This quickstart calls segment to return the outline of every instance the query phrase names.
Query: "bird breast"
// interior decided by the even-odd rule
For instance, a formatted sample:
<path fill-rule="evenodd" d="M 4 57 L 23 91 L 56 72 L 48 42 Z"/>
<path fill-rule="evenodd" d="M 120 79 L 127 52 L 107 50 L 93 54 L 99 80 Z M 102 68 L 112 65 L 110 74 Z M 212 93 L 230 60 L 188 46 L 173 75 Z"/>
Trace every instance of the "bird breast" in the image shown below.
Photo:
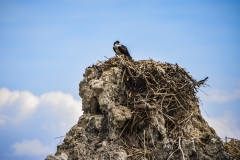
<path fill-rule="evenodd" d="M 123 54 L 118 50 L 118 46 L 119 46 L 121 45 L 116 45 L 114 46 L 116 53 L 116 54 L 121 55 Z"/>

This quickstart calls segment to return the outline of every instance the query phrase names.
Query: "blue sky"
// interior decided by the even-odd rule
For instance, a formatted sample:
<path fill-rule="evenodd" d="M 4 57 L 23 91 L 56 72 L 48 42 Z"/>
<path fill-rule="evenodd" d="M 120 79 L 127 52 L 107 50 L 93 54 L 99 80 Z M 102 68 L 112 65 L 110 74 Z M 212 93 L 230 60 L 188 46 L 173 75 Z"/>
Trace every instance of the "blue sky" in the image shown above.
<path fill-rule="evenodd" d="M 0 160 L 31 159 L 44 159 L 47 154 L 55 153 L 56 146 L 61 139 L 53 139 L 64 134 L 75 124 L 81 114 L 81 99 L 78 95 L 78 86 L 86 67 L 94 64 L 98 60 L 104 60 L 108 57 L 114 57 L 112 46 L 114 41 L 119 40 L 128 47 L 130 53 L 135 60 L 152 58 L 157 61 L 175 63 L 186 69 L 195 78 L 200 80 L 208 76 L 208 83 L 210 87 L 202 88 L 198 95 L 202 101 L 201 112 L 208 122 L 217 132 L 220 137 L 228 136 L 240 139 L 240 63 L 240 2 L 231 0 L 227 1 L 220 0 L 204 1 L 180 1 L 176 0 L 162 1 L 158 0 L 148 1 L 129 1 L 91 0 L 87 1 L 71 0 L 50 0 L 34 1 L 24 0 L 20 1 L 0 0 L 0 135 Z"/>

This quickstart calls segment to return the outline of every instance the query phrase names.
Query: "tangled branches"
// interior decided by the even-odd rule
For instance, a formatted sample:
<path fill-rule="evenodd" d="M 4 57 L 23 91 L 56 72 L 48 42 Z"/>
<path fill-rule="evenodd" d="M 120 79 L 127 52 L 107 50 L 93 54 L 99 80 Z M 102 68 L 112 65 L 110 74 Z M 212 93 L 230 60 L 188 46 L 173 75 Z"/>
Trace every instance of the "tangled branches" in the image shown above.
<path fill-rule="evenodd" d="M 158 139 L 161 141 L 168 138 L 172 139 L 170 156 L 174 155 L 176 150 L 181 150 L 183 158 L 184 160 L 184 155 L 181 146 L 181 140 L 186 137 L 197 138 L 204 146 L 204 143 L 199 139 L 205 131 L 204 126 L 201 130 L 201 133 L 188 126 L 198 125 L 198 121 L 206 123 L 203 118 L 199 114 L 199 105 L 198 107 L 199 100 L 196 94 L 198 92 L 198 88 L 206 85 L 205 83 L 208 77 L 200 81 L 195 80 L 192 76 L 177 64 L 163 63 L 152 60 L 133 61 L 122 57 L 114 57 L 98 66 L 103 70 L 104 70 L 110 67 L 117 67 L 122 69 L 122 86 L 121 91 L 125 98 L 125 101 L 121 104 L 131 109 L 132 113 L 132 117 L 130 121 L 128 121 L 122 129 L 120 136 L 126 137 L 126 141 L 123 142 L 128 148 L 130 155 L 134 155 L 132 159 L 146 158 L 150 159 L 154 159 L 153 151 L 157 144 L 154 140 Z M 140 152 L 139 148 L 143 148 Z"/>
<path fill-rule="evenodd" d="M 224 146 L 227 152 L 231 154 L 233 157 L 233 158 L 237 160 L 238 159 L 240 159 L 240 141 L 236 139 L 232 138 L 229 142 L 224 143 Z"/>

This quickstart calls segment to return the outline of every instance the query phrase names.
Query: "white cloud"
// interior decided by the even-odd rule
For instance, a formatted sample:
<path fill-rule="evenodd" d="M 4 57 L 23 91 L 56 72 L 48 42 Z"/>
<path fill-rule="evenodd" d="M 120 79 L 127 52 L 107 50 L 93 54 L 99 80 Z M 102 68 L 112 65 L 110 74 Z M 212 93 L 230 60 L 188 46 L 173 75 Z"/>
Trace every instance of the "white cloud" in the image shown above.
<path fill-rule="evenodd" d="M 43 94 L 40 98 L 39 109 L 40 107 L 43 111 L 44 109 L 44 115 L 53 117 L 55 118 L 51 118 L 51 122 L 46 122 L 41 126 L 45 129 L 50 130 L 58 128 L 61 129 L 62 132 L 67 130 L 75 124 L 76 124 L 78 119 L 82 113 L 82 105 L 81 101 L 75 100 L 72 95 L 63 93 L 61 92 L 51 92 L 49 93 Z"/>
<path fill-rule="evenodd" d="M 78 118 L 82 115 L 82 107 L 81 101 L 74 99 L 72 95 L 63 93 L 59 91 L 57 92 L 52 92 L 43 94 L 39 97 L 34 95 L 28 91 L 10 91 L 6 88 L 0 88 L 0 127 L 9 123 L 18 124 L 22 122 L 27 119 L 31 121 L 35 117 L 45 117 L 38 121 L 31 122 L 36 124 L 36 123 L 42 127 L 42 129 L 52 132 L 60 131 L 61 134 L 67 132 L 73 125 L 77 123 Z"/>
<path fill-rule="evenodd" d="M 235 100 L 240 100 L 240 89 L 237 89 L 237 90 L 230 92 L 229 92 L 222 90 L 213 90 L 206 94 L 210 95 L 208 96 L 207 96 L 205 100 L 211 102 L 219 102 L 217 103 L 227 102 Z"/>
<path fill-rule="evenodd" d="M 21 121 L 31 114 L 36 108 L 39 102 L 39 98 L 35 96 L 31 93 L 28 91 L 20 91 L 22 92 L 16 91 L 10 91 L 6 88 L 1 88 L 0 91 L 0 110 L 2 110 L 2 112 L 6 112 L 9 113 L 10 116 L 13 121 L 13 122 L 17 123 L 17 122 Z M 5 115 L 1 114 L 0 116 L 7 116 L 9 115 Z"/>
<path fill-rule="evenodd" d="M 40 96 L 36 96 L 31 93 L 27 91 L 11 91 L 6 88 L 0 88 L 0 129 L 6 129 L 2 126 L 5 126 L 14 130 L 20 133 L 25 136 L 35 137 L 37 139 L 29 140 L 18 141 L 14 144 L 12 146 L 15 155 L 19 155 L 44 156 L 54 153 L 56 147 L 54 143 L 59 143 L 59 139 L 55 140 L 53 138 L 60 136 L 64 136 L 67 131 L 74 125 L 77 123 L 78 119 L 82 114 L 82 106 L 81 101 L 74 99 L 72 95 L 59 92 L 52 92 L 43 94 Z M 45 136 L 47 144 L 43 145 L 38 139 L 39 135 L 40 137 Z M 20 135 L 16 135 L 17 137 Z"/>
<path fill-rule="evenodd" d="M 34 156 L 43 155 L 47 155 L 53 152 L 51 148 L 43 145 L 41 143 L 38 139 L 33 139 L 35 140 L 24 140 L 21 142 L 16 143 L 12 145 L 12 147 L 14 150 L 14 154 L 19 155 L 27 155 Z"/>
<path fill-rule="evenodd" d="M 79 113 L 82 113 L 81 102 L 82 101 L 75 100 L 72 95 L 63 93 L 61 92 L 52 92 L 44 94 L 40 97 L 40 102 L 39 106 L 42 107 L 46 108 L 48 111 L 55 114 L 55 116 L 62 117 L 68 115 L 72 115 L 68 117 L 71 119 L 71 117 L 79 116 Z"/>
<path fill-rule="evenodd" d="M 240 139 L 240 126 L 238 126 L 236 120 L 238 118 L 237 116 L 235 120 L 235 117 L 231 116 L 231 114 L 226 114 L 226 115 L 222 117 L 212 118 L 204 117 L 205 119 L 209 124 L 216 132 L 219 136 L 221 138 L 227 137 Z"/>

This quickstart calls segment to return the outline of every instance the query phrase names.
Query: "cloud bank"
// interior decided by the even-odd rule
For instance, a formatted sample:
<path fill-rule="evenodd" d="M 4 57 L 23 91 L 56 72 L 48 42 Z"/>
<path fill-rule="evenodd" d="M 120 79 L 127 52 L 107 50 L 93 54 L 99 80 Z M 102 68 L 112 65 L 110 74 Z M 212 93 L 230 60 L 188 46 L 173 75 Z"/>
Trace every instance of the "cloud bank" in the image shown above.
<path fill-rule="evenodd" d="M 37 107 L 40 101 L 38 97 L 34 96 L 33 94 L 28 91 L 21 91 L 23 92 L 15 91 L 10 91 L 6 88 L 1 88 L 0 91 L 0 111 L 6 114 L 0 114 L 0 125 L 3 124 L 5 124 L 7 120 L 11 119 L 14 123 L 20 122 L 21 121 L 30 115 Z"/>
<path fill-rule="evenodd" d="M 0 128 L 3 132 L 7 134 L 6 130 L 13 132 L 17 132 L 19 133 L 13 137 L 17 138 L 15 143 L 9 144 L 14 151 L 12 154 L 18 156 L 45 156 L 49 154 L 54 153 L 56 146 L 56 139 L 54 143 L 53 142 L 55 137 L 64 136 L 67 131 L 74 125 L 77 123 L 78 119 L 82 114 L 82 106 L 81 101 L 74 99 L 72 95 L 60 92 L 61 91 L 45 93 L 40 96 L 37 96 L 28 91 L 11 91 L 6 88 L 0 88 Z"/>
<path fill-rule="evenodd" d="M 216 132 L 220 138 L 225 138 L 226 136 L 230 138 L 235 138 L 240 139 L 240 130 L 239 126 L 237 126 L 236 120 L 234 118 L 231 114 L 226 114 L 222 117 L 218 117 L 212 118 L 204 117 L 205 119 L 208 123 Z"/>
<path fill-rule="evenodd" d="M 46 130 L 51 131 L 51 129 L 57 129 L 57 127 L 63 131 L 65 131 L 75 124 L 82 113 L 81 101 L 74 99 L 72 95 L 60 92 L 52 92 L 43 94 L 39 97 L 34 95 L 28 91 L 11 91 L 6 88 L 0 88 L 0 126 L 7 125 L 16 125 L 25 122 L 26 120 L 33 119 L 33 117 L 45 117 L 41 119 L 41 127 Z"/>
<path fill-rule="evenodd" d="M 52 132 L 52 130 L 60 129 L 62 131 L 60 132 L 65 132 L 69 130 L 72 126 L 76 124 L 78 119 L 83 112 L 82 111 L 82 105 L 81 101 L 75 100 L 72 95 L 63 93 L 61 92 L 52 92 L 41 95 L 39 105 L 38 103 L 39 108 L 38 112 L 42 114 L 46 119 L 44 123 L 42 124 L 42 128 L 50 132 Z M 53 120 L 52 116 L 53 117 L 55 118 Z"/>
<path fill-rule="evenodd" d="M 223 103 L 236 100 L 240 100 L 240 89 L 237 89 L 231 92 L 226 91 L 222 90 L 212 90 L 207 94 L 209 95 L 206 99 L 207 101 L 212 102 Z"/>
<path fill-rule="evenodd" d="M 24 140 L 20 142 L 18 142 L 12 145 L 12 147 L 14 150 L 14 154 L 17 155 L 28 155 L 32 156 L 47 155 L 53 152 L 51 148 L 43 145 L 38 139 L 33 139 L 35 140 Z"/>

